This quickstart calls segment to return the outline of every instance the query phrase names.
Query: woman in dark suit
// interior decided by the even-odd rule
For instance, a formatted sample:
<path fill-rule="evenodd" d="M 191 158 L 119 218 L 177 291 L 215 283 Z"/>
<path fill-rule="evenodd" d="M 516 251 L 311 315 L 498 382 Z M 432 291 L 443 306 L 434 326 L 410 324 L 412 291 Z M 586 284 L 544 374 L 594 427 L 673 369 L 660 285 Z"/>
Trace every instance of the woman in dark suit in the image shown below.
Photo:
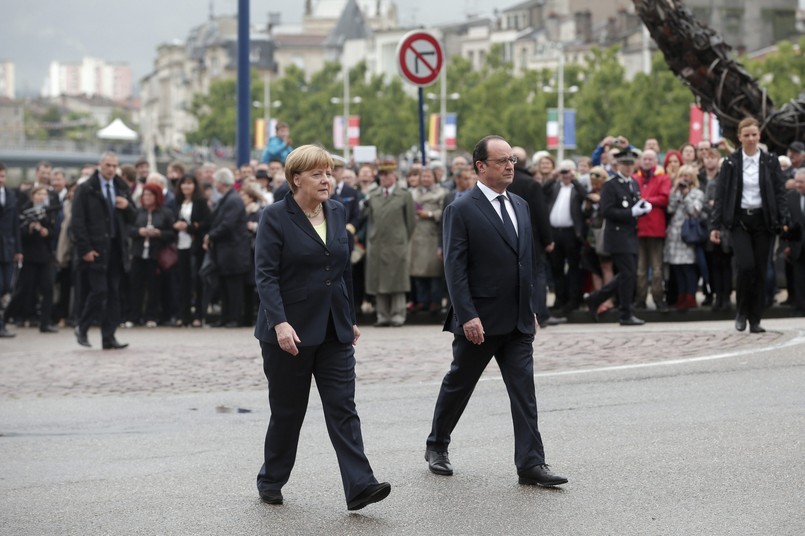
<path fill-rule="evenodd" d="M 132 238 L 132 258 L 130 278 L 131 292 L 131 322 L 135 324 L 142 323 L 143 313 L 147 327 L 156 327 L 160 300 L 157 256 L 160 250 L 174 241 L 176 235 L 173 229 L 173 217 L 171 211 L 162 207 L 163 197 L 161 185 L 149 183 L 144 185 L 140 200 L 142 206 L 137 212 L 130 234 Z M 143 303 L 147 294 L 147 301 L 143 312 Z"/>
<path fill-rule="evenodd" d="M 204 314 L 202 307 L 202 284 L 198 274 L 203 258 L 202 238 L 207 233 L 211 213 L 204 194 L 193 175 L 184 175 L 176 185 L 175 197 L 177 201 L 173 227 L 177 234 L 178 269 L 180 315 L 177 324 L 182 325 L 190 325 L 192 315 L 192 327 L 201 327 Z M 195 310 L 190 310 L 195 303 Z"/>
<path fill-rule="evenodd" d="M 741 147 L 724 160 L 718 178 L 718 184 L 710 224 L 710 238 L 713 243 L 720 244 L 722 228 L 730 230 L 734 255 L 738 268 L 736 293 L 737 303 L 735 326 L 738 331 L 745 331 L 748 322 L 751 333 L 765 333 L 760 324 L 765 299 L 763 282 L 774 234 L 787 229 L 789 217 L 784 197 L 784 178 L 777 158 L 759 150 L 760 130 L 758 121 L 750 117 L 741 121 L 736 129 Z"/>
<path fill-rule="evenodd" d="M 45 204 L 48 198 L 48 191 L 45 186 L 37 185 L 31 190 L 30 199 L 23 204 L 20 211 L 21 226 L 20 230 L 23 259 L 22 268 L 19 275 L 20 292 L 17 299 L 13 300 L 9 307 L 12 312 L 17 305 L 21 310 L 19 319 L 34 322 L 36 314 L 37 293 L 42 295 L 39 329 L 43 333 L 54 333 L 58 331 L 51 323 L 51 313 L 53 302 L 53 257 L 51 245 L 55 226 L 52 214 L 47 211 Z"/>
<path fill-rule="evenodd" d="M 339 463 L 348 509 L 357 510 L 388 497 L 390 484 L 377 482 L 364 452 L 359 418 L 354 404 L 355 378 L 354 346 L 359 338 L 352 292 L 351 268 L 344 205 L 329 199 L 329 181 L 333 164 L 329 153 L 317 146 L 307 145 L 295 149 L 286 160 L 285 174 L 292 193 L 264 210 L 258 229 L 256 248 L 256 284 L 261 303 L 255 333 L 260 342 L 268 385 L 271 416 L 266 436 L 264 463 L 257 477 L 257 487 L 262 500 L 271 504 L 282 504 L 281 488 L 288 481 L 295 459 L 300 431 L 306 412 L 311 381 L 314 376 L 322 402 L 327 428 Z"/>

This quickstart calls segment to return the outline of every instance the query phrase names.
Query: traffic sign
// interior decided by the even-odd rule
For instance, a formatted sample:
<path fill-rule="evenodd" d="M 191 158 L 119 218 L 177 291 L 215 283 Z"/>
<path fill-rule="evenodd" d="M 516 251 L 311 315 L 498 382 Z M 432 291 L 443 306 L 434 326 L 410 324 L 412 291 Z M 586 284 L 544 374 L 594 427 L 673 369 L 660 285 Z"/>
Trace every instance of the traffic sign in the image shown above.
<path fill-rule="evenodd" d="M 443 66 L 444 55 L 439 41 L 429 33 L 421 31 L 412 31 L 403 36 L 397 48 L 398 69 L 401 75 L 406 81 L 415 86 L 424 87 L 431 85 L 436 81 Z"/>

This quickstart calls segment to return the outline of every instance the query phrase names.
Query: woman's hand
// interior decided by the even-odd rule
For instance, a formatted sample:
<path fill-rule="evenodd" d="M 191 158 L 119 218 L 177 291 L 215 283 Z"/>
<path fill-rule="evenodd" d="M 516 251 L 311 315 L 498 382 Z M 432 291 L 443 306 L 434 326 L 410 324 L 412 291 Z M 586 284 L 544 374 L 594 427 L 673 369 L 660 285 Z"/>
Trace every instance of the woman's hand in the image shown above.
<path fill-rule="evenodd" d="M 353 346 L 357 345 L 359 337 L 360 337 L 360 331 L 357 325 L 353 325 L 353 331 L 354 337 L 353 342 Z"/>
<path fill-rule="evenodd" d="M 294 356 L 298 355 L 299 351 L 296 345 L 301 342 L 292 326 L 287 322 L 283 322 L 278 324 L 274 327 L 279 345 L 282 350 Z"/>
<path fill-rule="evenodd" d="M 180 221 L 175 222 L 173 226 L 175 230 L 181 231 L 185 231 L 188 227 L 188 223 L 182 220 L 178 220 Z"/>
<path fill-rule="evenodd" d="M 721 240 L 720 235 L 720 231 L 716 229 L 711 231 L 710 236 L 710 241 L 715 244 L 720 244 Z"/>

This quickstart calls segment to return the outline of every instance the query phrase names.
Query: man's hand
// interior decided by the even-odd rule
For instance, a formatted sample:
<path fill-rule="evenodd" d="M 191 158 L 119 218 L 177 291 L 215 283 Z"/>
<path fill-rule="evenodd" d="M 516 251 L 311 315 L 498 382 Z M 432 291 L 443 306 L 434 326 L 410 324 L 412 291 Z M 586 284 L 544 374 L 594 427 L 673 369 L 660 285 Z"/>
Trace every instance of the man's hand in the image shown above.
<path fill-rule="evenodd" d="M 554 250 L 555 246 L 555 242 L 552 242 L 545 246 L 545 250 L 547 253 L 551 253 Z"/>
<path fill-rule="evenodd" d="M 354 337 L 353 342 L 353 346 L 356 346 L 360 337 L 360 331 L 357 325 L 353 325 L 353 333 Z"/>
<path fill-rule="evenodd" d="M 710 241 L 715 244 L 719 244 L 721 243 L 720 230 L 715 229 L 711 231 L 710 236 Z"/>
<path fill-rule="evenodd" d="M 86 262 L 91 263 L 95 262 L 95 259 L 101 255 L 97 252 L 98 251 L 92 250 L 82 256 L 82 260 Z"/>
<path fill-rule="evenodd" d="M 124 197 L 120 196 L 116 196 L 115 201 L 115 207 L 118 209 L 126 209 L 129 205 L 129 204 L 128 200 Z"/>
<path fill-rule="evenodd" d="M 484 330 L 480 319 L 477 317 L 470 320 L 463 325 L 464 336 L 472 343 L 478 345 L 482 344 L 484 341 Z"/>

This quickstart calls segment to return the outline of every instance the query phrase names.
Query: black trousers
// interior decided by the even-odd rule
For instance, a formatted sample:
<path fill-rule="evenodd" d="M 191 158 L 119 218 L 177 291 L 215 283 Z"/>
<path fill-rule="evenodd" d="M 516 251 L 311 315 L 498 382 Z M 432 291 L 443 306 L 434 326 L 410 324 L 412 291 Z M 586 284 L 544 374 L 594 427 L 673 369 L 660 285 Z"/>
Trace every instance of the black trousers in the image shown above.
<path fill-rule="evenodd" d="M 58 268 L 56 272 L 55 287 L 58 288 L 58 300 L 54 302 L 52 318 L 54 322 L 67 319 L 70 315 L 70 307 L 72 288 L 72 281 L 73 277 L 72 270 L 72 265 L 66 267 Z"/>
<path fill-rule="evenodd" d="M 617 275 L 608 283 L 601 288 L 599 292 L 605 300 L 617 293 L 619 310 L 620 320 L 624 320 L 630 318 L 633 314 L 633 303 L 635 292 L 637 259 L 637 255 L 629 253 L 611 254 Z"/>
<path fill-rule="evenodd" d="M 435 406 L 431 432 L 427 439 L 427 449 L 447 451 L 451 440 L 451 435 L 466 407 L 481 375 L 493 356 L 498 363 L 510 400 L 515 439 L 515 451 L 514 460 L 518 473 L 545 462 L 543 443 L 538 427 L 538 415 L 533 370 L 533 334 L 523 334 L 516 330 L 510 334 L 487 336 L 481 345 L 472 344 L 462 335 L 455 335 L 453 343 L 453 360 L 449 371 L 443 380 Z"/>
<path fill-rule="evenodd" d="M 306 414 L 312 377 L 316 378 L 316 384 L 322 403 L 326 427 L 338 461 L 345 495 L 348 502 L 377 481 L 365 455 L 359 417 L 354 403 L 355 387 L 355 360 L 353 347 L 331 338 L 317 347 L 299 347 L 300 352 L 296 357 L 286 353 L 276 344 L 261 342 L 264 372 L 268 381 L 269 401 L 271 415 L 265 439 L 264 462 L 257 476 L 257 488 L 264 491 L 281 489 L 288 481 L 295 462 L 301 428 Z"/>
<path fill-rule="evenodd" d="M 729 303 L 729 298 L 732 291 L 732 255 L 724 253 L 720 245 L 716 245 L 712 251 L 707 252 L 707 257 L 711 283 L 711 290 L 722 303 Z"/>
<path fill-rule="evenodd" d="M 159 284 L 160 277 L 157 271 L 157 259 L 132 258 L 129 281 L 130 285 L 130 305 L 129 320 L 136 324 L 146 321 L 156 322 L 159 318 L 160 299 Z"/>
<path fill-rule="evenodd" d="M 805 315 L 805 252 L 802 252 L 799 258 L 795 259 L 791 259 L 792 271 L 795 294 L 794 301 L 795 308 L 800 315 Z"/>
<path fill-rule="evenodd" d="M 191 249 L 178 249 L 178 263 L 174 270 L 176 274 L 179 284 L 178 301 L 178 317 L 186 325 L 195 319 L 200 320 L 203 318 L 202 302 L 202 288 L 201 279 L 198 275 L 198 270 L 201 262 L 198 255 L 194 254 Z"/>
<path fill-rule="evenodd" d="M 40 315 L 40 328 L 50 325 L 53 301 L 53 291 L 54 271 L 52 262 L 35 262 L 25 261 L 20 272 L 18 284 L 20 289 L 19 300 L 20 311 L 19 318 L 27 320 L 36 320 L 36 306 L 38 293 L 42 297 Z"/>
<path fill-rule="evenodd" d="M 773 234 L 766 226 L 762 212 L 757 211 L 750 215 L 740 211 L 737 215 L 737 221 L 732 231 L 733 252 L 736 260 L 737 272 L 736 297 L 738 314 L 746 316 L 750 324 L 759 324 L 765 304 L 765 278 L 771 246 L 773 241 Z"/>
<path fill-rule="evenodd" d="M 113 339 L 120 320 L 120 280 L 123 269 L 122 261 L 119 254 L 121 250 L 117 240 L 113 240 L 110 250 L 112 253 L 105 268 L 94 263 L 89 263 L 79 260 L 79 274 L 82 280 L 80 284 L 83 305 L 78 321 L 78 328 L 80 332 L 86 334 L 94 321 L 101 324 L 102 340 L 107 341 Z"/>
<path fill-rule="evenodd" d="M 220 321 L 224 324 L 234 322 L 241 324 L 243 314 L 244 302 L 244 292 L 245 274 L 220 276 L 221 302 L 221 317 Z"/>
<path fill-rule="evenodd" d="M 552 227 L 555 245 L 553 250 L 549 255 L 550 264 L 553 277 L 556 300 L 554 307 L 565 307 L 573 310 L 578 307 L 581 297 L 581 272 L 580 268 L 582 244 L 577 238 L 573 228 L 560 228 Z"/>

